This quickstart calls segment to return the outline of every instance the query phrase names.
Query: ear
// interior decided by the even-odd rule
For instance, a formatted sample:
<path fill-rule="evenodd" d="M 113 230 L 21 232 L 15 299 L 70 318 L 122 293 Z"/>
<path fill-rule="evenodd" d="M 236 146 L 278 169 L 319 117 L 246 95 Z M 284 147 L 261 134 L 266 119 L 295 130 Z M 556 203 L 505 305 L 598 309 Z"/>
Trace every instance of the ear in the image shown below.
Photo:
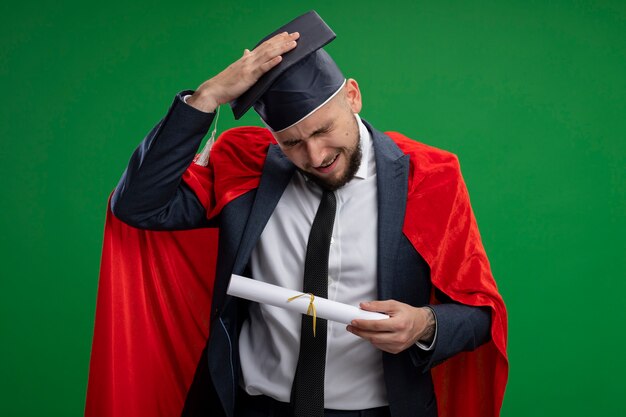
<path fill-rule="evenodd" d="M 362 105 L 361 95 L 358 84 L 355 80 L 350 78 L 346 81 L 345 92 L 346 99 L 349 104 L 351 109 L 353 113 L 358 113 L 361 111 Z"/>

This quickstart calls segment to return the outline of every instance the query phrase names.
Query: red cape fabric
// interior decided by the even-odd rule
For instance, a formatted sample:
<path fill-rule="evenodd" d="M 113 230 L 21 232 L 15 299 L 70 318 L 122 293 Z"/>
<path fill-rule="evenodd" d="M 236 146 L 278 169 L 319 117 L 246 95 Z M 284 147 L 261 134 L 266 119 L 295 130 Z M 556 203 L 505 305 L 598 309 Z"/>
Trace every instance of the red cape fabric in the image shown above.
<path fill-rule="evenodd" d="M 214 228 L 182 232 L 152 232 L 135 229 L 119 221 L 109 211 L 106 222 L 85 415 L 89 417 L 121 417 L 145 415 L 168 417 L 179 416 L 208 335 L 218 235 Z M 472 352 L 463 352 L 432 369 L 440 416 L 494 417 L 499 415 L 508 375 L 506 309 L 497 289 L 481 240 L 457 159 L 454 155 L 416 142 L 394 132 L 386 132 L 405 154 L 410 155 L 409 191 L 403 232 L 430 266 L 433 285 L 455 300 L 468 305 L 490 307 L 492 312 L 491 341 Z M 229 201 L 258 186 L 269 143 L 273 143 L 273 137 L 265 128 L 247 127 L 225 131 L 212 148 L 208 168 L 193 164 L 182 177 L 207 209 L 208 218 L 215 216 Z"/>

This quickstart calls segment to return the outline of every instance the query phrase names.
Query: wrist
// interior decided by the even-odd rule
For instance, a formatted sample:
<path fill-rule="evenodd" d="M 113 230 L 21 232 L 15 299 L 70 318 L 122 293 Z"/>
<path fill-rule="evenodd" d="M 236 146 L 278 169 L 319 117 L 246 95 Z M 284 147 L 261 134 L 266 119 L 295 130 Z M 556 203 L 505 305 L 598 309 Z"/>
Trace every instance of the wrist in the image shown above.
<path fill-rule="evenodd" d="M 192 96 L 188 98 L 187 103 L 188 104 L 201 111 L 209 113 L 214 112 L 221 103 L 217 98 L 216 94 L 208 89 L 200 88 L 192 94 Z"/>
<path fill-rule="evenodd" d="M 424 327 L 420 333 L 417 340 L 418 342 L 429 343 L 433 341 L 436 326 L 436 322 L 433 310 L 427 307 L 422 307 L 420 309 L 424 315 Z"/>

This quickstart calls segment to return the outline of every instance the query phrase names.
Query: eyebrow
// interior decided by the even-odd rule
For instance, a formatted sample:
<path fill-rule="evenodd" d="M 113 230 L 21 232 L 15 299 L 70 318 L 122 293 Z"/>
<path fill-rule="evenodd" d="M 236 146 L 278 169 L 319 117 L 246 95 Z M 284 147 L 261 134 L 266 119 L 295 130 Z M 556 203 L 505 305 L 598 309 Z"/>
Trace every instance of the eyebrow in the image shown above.
<path fill-rule="evenodd" d="M 313 137 L 320 134 L 326 133 L 332 129 L 333 125 L 333 121 L 330 121 L 326 123 L 326 124 L 312 132 L 309 136 L 309 137 Z M 291 145 L 295 144 L 302 140 L 303 139 L 297 138 L 291 138 L 284 141 L 283 140 L 283 144 L 288 146 Z"/>

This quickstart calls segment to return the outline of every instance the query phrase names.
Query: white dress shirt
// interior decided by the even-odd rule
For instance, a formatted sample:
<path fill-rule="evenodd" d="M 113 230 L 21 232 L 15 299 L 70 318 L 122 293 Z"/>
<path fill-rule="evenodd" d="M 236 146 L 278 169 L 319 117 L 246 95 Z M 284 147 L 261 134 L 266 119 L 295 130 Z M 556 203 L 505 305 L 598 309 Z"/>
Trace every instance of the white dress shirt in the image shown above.
<path fill-rule="evenodd" d="M 337 206 L 329 256 L 328 299 L 357 306 L 359 302 L 377 299 L 377 193 L 375 160 L 370 133 L 356 115 L 359 128 L 362 162 L 354 178 L 335 192 Z M 291 179 L 267 224 L 251 256 L 251 266 L 254 279 L 296 290 L 302 290 L 306 248 L 309 234 L 322 194 L 320 187 L 298 172 Z M 250 319 L 244 323 L 240 334 L 239 347 L 244 389 L 250 394 L 263 394 L 288 403 L 299 353 L 301 316 L 273 306 L 250 303 Z M 325 408 L 338 409 L 363 409 L 388 405 L 384 383 L 381 351 L 366 341 L 347 331 L 344 324 L 328 321 L 325 384 Z"/>

